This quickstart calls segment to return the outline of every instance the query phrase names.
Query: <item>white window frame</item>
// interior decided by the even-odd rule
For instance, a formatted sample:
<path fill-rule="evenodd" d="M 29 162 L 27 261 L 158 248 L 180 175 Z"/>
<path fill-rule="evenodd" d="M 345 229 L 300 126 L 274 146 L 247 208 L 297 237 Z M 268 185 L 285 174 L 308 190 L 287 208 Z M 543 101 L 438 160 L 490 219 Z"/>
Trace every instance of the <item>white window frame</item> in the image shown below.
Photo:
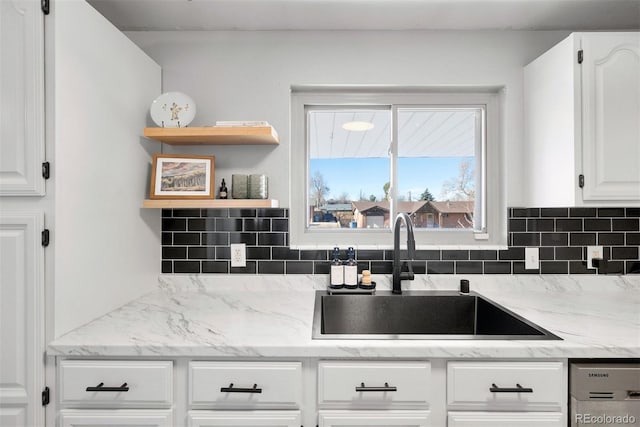
<path fill-rule="evenodd" d="M 502 141 L 501 113 L 502 87 L 356 87 L 304 86 L 291 88 L 291 136 L 289 156 L 290 168 L 290 247 L 300 249 L 328 249 L 338 246 L 342 247 L 353 246 L 362 249 L 389 249 L 393 247 L 393 219 L 395 215 L 397 171 L 390 170 L 392 202 L 389 229 L 333 229 L 311 230 L 307 228 L 307 205 L 309 186 L 309 142 L 306 115 L 307 106 L 340 106 L 391 106 L 393 134 L 391 148 L 397 152 L 397 108 L 482 106 L 485 116 L 484 142 L 476 153 L 484 156 L 484 181 L 477 179 L 483 175 L 477 170 L 476 185 L 484 195 L 477 206 L 476 215 L 480 214 L 483 225 L 483 230 L 459 229 L 415 229 L 416 247 L 420 249 L 466 248 L 503 249 L 507 247 L 507 215 L 504 167 L 504 145 Z"/>

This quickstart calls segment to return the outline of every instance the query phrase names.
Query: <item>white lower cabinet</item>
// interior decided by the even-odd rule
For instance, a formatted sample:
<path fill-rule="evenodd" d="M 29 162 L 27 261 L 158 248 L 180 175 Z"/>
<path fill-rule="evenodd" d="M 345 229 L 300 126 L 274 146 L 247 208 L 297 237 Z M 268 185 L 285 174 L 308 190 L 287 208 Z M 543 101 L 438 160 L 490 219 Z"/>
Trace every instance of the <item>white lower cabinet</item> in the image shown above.
<path fill-rule="evenodd" d="M 377 410 L 360 411 L 354 410 L 347 410 L 337 411 L 321 410 L 319 413 L 319 427 L 357 427 L 366 426 L 371 427 L 375 426 L 424 427 L 430 426 L 429 421 L 429 411 L 421 410 Z"/>
<path fill-rule="evenodd" d="M 301 412 L 289 410 L 283 411 L 264 410 L 262 411 L 190 411 L 188 417 L 189 427 L 230 427 L 234 426 L 243 427 L 257 427 L 261 426 L 278 427 L 299 427 L 301 424 Z"/>
<path fill-rule="evenodd" d="M 417 408 L 427 407 L 431 388 L 430 362 L 398 361 L 321 361 L 318 367 L 318 403 L 321 408 L 376 409 Z"/>
<path fill-rule="evenodd" d="M 568 378 L 566 362 L 556 361 L 449 361 L 447 365 L 447 427 L 565 427 L 567 423 L 566 418 Z"/>
<path fill-rule="evenodd" d="M 321 360 L 315 359 L 276 361 L 270 360 L 191 360 L 180 358 L 173 360 L 115 360 L 63 359 L 58 361 L 56 402 L 59 407 L 56 427 L 96 427 L 101 426 L 160 427 L 362 427 L 565 427 L 567 422 L 567 396 L 568 382 L 567 361 L 381 360 Z"/>
<path fill-rule="evenodd" d="M 105 426 L 109 427 L 113 426 L 142 427 L 170 427 L 174 425 L 173 418 L 171 410 L 132 410 L 128 409 L 122 410 L 115 409 L 103 410 L 72 410 L 67 409 L 59 411 L 59 427 L 82 427 Z"/>
<path fill-rule="evenodd" d="M 562 413 L 558 412 L 546 413 L 538 413 L 526 412 L 522 413 L 514 412 L 448 412 L 448 427 L 566 427 Z"/>

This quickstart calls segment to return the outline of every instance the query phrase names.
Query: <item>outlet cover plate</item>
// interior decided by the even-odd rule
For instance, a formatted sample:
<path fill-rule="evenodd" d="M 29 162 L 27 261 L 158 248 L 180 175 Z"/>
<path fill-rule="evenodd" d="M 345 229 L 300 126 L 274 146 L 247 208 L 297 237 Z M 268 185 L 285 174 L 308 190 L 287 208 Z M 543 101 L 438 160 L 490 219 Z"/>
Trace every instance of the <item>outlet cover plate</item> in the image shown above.
<path fill-rule="evenodd" d="M 242 244 L 230 244 L 231 260 L 231 267 L 246 267 L 246 244 L 242 243 Z"/>
<path fill-rule="evenodd" d="M 604 259 L 603 246 L 587 246 L 587 268 L 590 269 L 594 269 L 597 267 L 593 266 L 592 260 L 595 258 Z"/>
<path fill-rule="evenodd" d="M 525 270 L 536 270 L 540 268 L 539 261 L 539 248 L 535 247 L 526 247 L 525 250 Z"/>

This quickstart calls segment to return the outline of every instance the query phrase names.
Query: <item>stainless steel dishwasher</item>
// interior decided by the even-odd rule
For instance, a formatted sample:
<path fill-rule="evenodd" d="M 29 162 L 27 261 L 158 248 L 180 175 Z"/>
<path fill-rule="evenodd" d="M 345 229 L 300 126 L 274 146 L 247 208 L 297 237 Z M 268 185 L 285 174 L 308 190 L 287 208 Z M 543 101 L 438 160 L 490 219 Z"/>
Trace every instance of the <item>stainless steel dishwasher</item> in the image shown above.
<path fill-rule="evenodd" d="M 571 363 L 570 368 L 570 427 L 584 426 L 595 427 L 626 426 L 640 426 L 640 363 Z"/>

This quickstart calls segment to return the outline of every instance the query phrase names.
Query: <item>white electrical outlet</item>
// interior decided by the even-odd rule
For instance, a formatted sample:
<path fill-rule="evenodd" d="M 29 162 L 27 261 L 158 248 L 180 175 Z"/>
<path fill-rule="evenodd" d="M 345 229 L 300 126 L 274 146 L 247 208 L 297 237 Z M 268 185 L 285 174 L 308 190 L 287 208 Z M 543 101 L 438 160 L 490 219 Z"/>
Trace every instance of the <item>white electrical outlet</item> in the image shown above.
<path fill-rule="evenodd" d="M 525 270 L 532 270 L 539 269 L 539 248 L 535 247 L 526 247 L 525 250 Z"/>
<path fill-rule="evenodd" d="M 231 267 L 246 267 L 246 246 L 243 242 L 242 244 L 230 244 L 231 256 Z"/>
<path fill-rule="evenodd" d="M 587 268 L 589 269 L 593 269 L 597 268 L 593 265 L 592 260 L 595 258 L 599 259 L 603 259 L 603 246 L 587 246 Z"/>

